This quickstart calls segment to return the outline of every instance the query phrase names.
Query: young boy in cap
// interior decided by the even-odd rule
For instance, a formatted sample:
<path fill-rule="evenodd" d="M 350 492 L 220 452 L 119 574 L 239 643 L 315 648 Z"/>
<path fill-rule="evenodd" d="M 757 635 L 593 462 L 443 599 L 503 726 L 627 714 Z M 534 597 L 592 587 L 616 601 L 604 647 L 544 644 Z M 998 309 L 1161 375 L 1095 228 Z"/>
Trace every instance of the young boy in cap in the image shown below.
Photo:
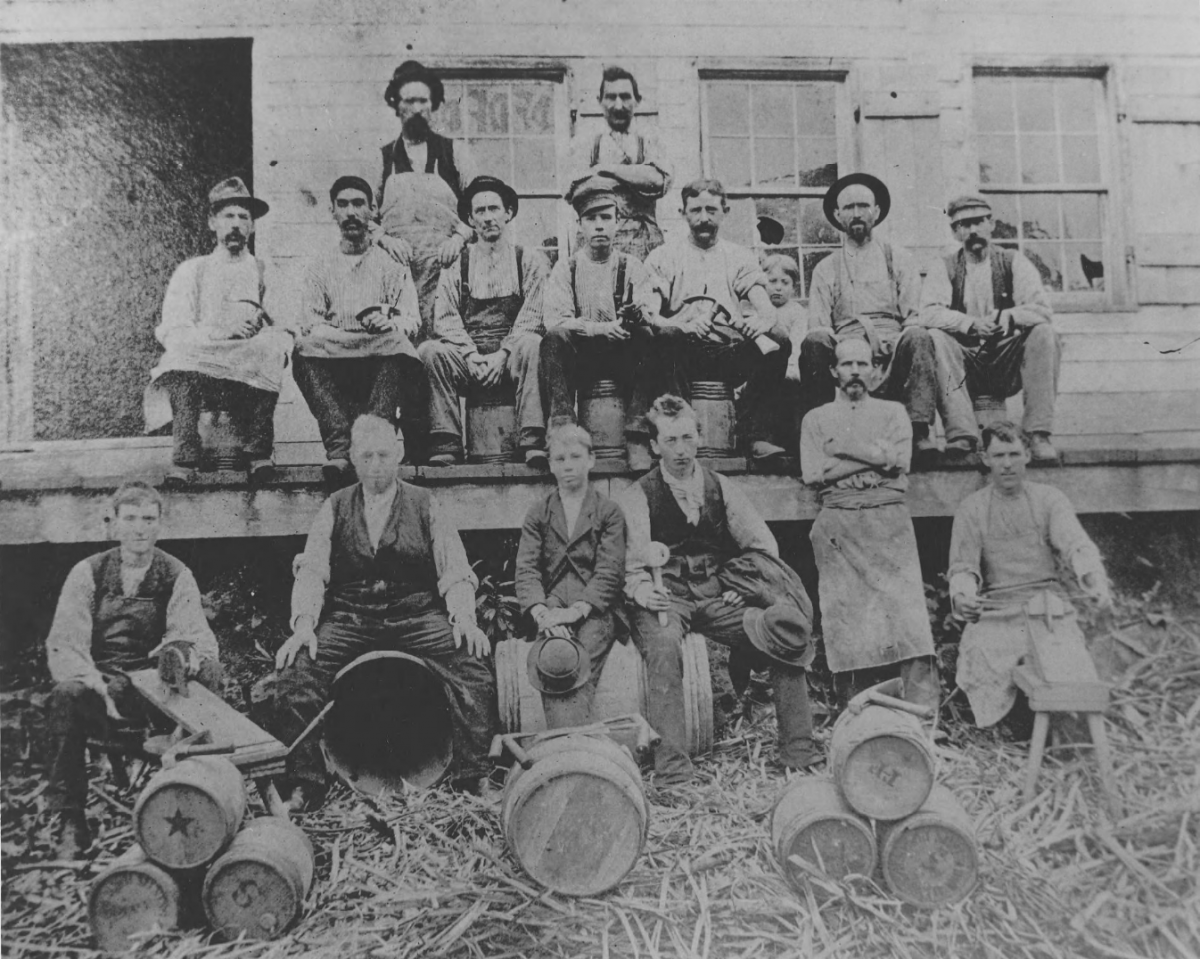
<path fill-rule="evenodd" d="M 624 517 L 619 507 L 589 483 L 588 474 L 595 463 L 589 434 L 572 420 L 552 420 L 548 438 L 549 464 L 557 487 L 529 510 L 524 521 L 516 562 L 515 589 L 522 611 L 534 625 L 536 640 L 528 655 L 529 680 L 541 692 L 548 728 L 593 722 L 591 711 L 598 679 L 614 640 L 622 613 L 621 597 L 624 581 L 626 538 Z"/>

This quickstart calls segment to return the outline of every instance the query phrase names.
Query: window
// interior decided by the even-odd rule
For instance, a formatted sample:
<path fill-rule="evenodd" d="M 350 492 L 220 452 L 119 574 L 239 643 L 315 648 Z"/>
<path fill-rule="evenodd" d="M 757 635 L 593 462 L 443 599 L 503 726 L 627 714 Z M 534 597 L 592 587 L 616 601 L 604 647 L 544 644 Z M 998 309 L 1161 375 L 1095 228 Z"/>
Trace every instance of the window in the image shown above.
<path fill-rule="evenodd" d="M 539 78 L 451 79 L 445 83 L 446 101 L 436 115 L 440 133 L 468 142 L 479 173 L 497 176 L 514 187 L 520 199 L 519 211 L 513 226 L 518 243 L 541 248 L 555 259 L 559 240 L 561 195 L 557 180 L 558 131 L 567 136 L 565 95 L 560 81 Z"/>
<path fill-rule="evenodd" d="M 1036 265 L 1048 290 L 1058 294 L 1074 294 L 1076 299 L 1100 299 L 1113 275 L 1112 245 L 1107 238 L 1106 224 L 1110 215 L 1104 144 L 1104 92 L 1102 79 L 1092 76 L 976 75 L 974 82 L 974 112 L 981 189 L 993 205 L 996 223 L 994 237 L 999 245 L 1020 250 Z"/>
<path fill-rule="evenodd" d="M 729 240 L 760 249 L 764 248 L 798 257 L 802 265 L 802 297 L 807 298 L 812 272 L 817 262 L 841 244 L 841 234 L 825 220 L 820 200 L 846 163 L 844 138 L 840 133 L 839 119 L 845 115 L 843 82 L 829 78 L 740 78 L 736 76 L 702 76 L 703 156 L 706 175 L 721 180 L 729 196 L 731 211 L 722 230 Z M 759 239 L 757 220 L 766 214 L 784 226 L 782 243 L 768 246 Z"/>

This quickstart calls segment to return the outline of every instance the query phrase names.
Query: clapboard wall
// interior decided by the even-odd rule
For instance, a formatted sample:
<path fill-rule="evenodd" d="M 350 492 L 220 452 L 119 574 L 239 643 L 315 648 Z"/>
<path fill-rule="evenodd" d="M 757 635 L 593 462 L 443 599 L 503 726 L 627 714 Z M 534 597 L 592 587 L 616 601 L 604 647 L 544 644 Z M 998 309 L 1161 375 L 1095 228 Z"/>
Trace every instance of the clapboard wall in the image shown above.
<path fill-rule="evenodd" d="M 1185 346 L 1200 334 L 1200 9 L 1194 0 L 859 0 L 608 1 L 424 2 L 299 0 L 181 2 L 162 0 L 11 0 L 0 15 L 0 44 L 231 37 L 251 39 L 255 188 L 273 207 L 259 227 L 258 252 L 271 260 L 283 311 L 299 262 L 336 238 L 324 198 L 333 176 L 353 170 L 377 178 L 380 144 L 397 132 L 381 97 L 394 65 L 409 56 L 452 71 L 539 71 L 560 81 L 559 122 L 587 131 L 597 123 L 595 94 L 603 64 L 619 61 L 638 74 L 644 93 L 640 122 L 659 136 L 680 184 L 704 172 L 701 77 L 722 71 L 836 74 L 846 106 L 842 169 L 870 169 L 890 182 L 896 203 L 883 233 L 927 260 L 952 241 L 940 211 L 948 197 L 976 186 L 978 162 L 972 112 L 973 77 L 981 70 L 1084 72 L 1103 79 L 1105 123 L 1102 145 L 1109 193 L 1104 229 L 1111 247 L 1105 301 L 1082 310 L 1064 298 L 1056 321 L 1065 341 L 1058 434 L 1068 443 L 1103 444 L 1106 434 L 1149 445 L 1196 445 L 1200 423 L 1200 344 Z M 32 296 L 8 265 L 3 336 L 6 407 L 0 422 L 8 441 L 29 439 L 32 382 L 27 361 L 32 329 L 23 311 Z M 279 412 L 280 439 L 310 439 L 314 425 L 290 386 Z M 666 228 L 679 229 L 677 192 L 659 207 Z"/>

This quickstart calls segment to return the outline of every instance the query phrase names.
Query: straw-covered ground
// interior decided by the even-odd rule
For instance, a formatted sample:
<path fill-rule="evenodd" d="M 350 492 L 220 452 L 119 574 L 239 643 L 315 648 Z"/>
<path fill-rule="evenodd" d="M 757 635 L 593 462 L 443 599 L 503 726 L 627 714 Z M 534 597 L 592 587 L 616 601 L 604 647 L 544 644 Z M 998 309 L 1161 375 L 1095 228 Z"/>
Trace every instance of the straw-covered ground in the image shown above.
<path fill-rule="evenodd" d="M 1128 604 L 1110 658 L 1122 670 L 1108 717 L 1122 812 L 1115 820 L 1104 816 L 1093 760 L 1084 752 L 1048 756 L 1034 801 L 1022 803 L 1019 788 L 1028 747 L 956 721 L 953 700 L 943 716 L 948 734 L 940 743 L 940 775 L 975 821 L 981 856 L 981 882 L 962 903 L 928 912 L 903 905 L 873 883 L 823 884 L 798 893 L 783 880 L 769 836 L 770 811 L 787 784 L 772 764 L 774 723 L 768 706 L 720 725 L 715 755 L 700 764 L 701 780 L 689 790 L 649 791 L 653 809 L 648 842 L 636 868 L 617 889 L 598 898 L 573 900 L 537 890 L 506 851 L 498 820 L 499 796 L 480 798 L 440 790 L 367 801 L 339 787 L 324 810 L 301 820 L 318 851 L 317 880 L 299 923 L 284 937 L 271 943 L 212 943 L 199 931 L 149 938 L 141 952 L 162 957 L 380 956 L 815 957 L 1099 957 L 1193 959 L 1200 954 L 1200 624 L 1195 615 L 1152 614 Z M 96 859 L 76 864 L 50 864 L 36 769 L 10 761 L 3 787 L 3 949 L 7 955 L 77 955 L 90 950 L 85 900 L 89 880 L 132 841 L 129 812 L 136 795 L 116 792 L 110 777 L 94 774 L 90 815 L 103 823 Z"/>

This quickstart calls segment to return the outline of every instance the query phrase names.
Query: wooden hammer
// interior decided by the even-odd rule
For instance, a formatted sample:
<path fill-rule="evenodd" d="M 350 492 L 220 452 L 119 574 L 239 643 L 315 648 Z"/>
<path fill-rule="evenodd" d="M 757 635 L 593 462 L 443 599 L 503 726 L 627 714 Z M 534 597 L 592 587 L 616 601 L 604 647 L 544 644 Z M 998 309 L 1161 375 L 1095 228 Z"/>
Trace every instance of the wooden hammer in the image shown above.
<path fill-rule="evenodd" d="M 659 590 L 663 589 L 662 569 L 670 559 L 669 549 L 665 544 L 656 541 L 650 543 L 646 552 L 646 565 L 650 567 L 654 585 Z M 658 620 L 661 627 L 666 627 L 668 623 L 668 617 L 666 611 L 659 611 Z"/>

